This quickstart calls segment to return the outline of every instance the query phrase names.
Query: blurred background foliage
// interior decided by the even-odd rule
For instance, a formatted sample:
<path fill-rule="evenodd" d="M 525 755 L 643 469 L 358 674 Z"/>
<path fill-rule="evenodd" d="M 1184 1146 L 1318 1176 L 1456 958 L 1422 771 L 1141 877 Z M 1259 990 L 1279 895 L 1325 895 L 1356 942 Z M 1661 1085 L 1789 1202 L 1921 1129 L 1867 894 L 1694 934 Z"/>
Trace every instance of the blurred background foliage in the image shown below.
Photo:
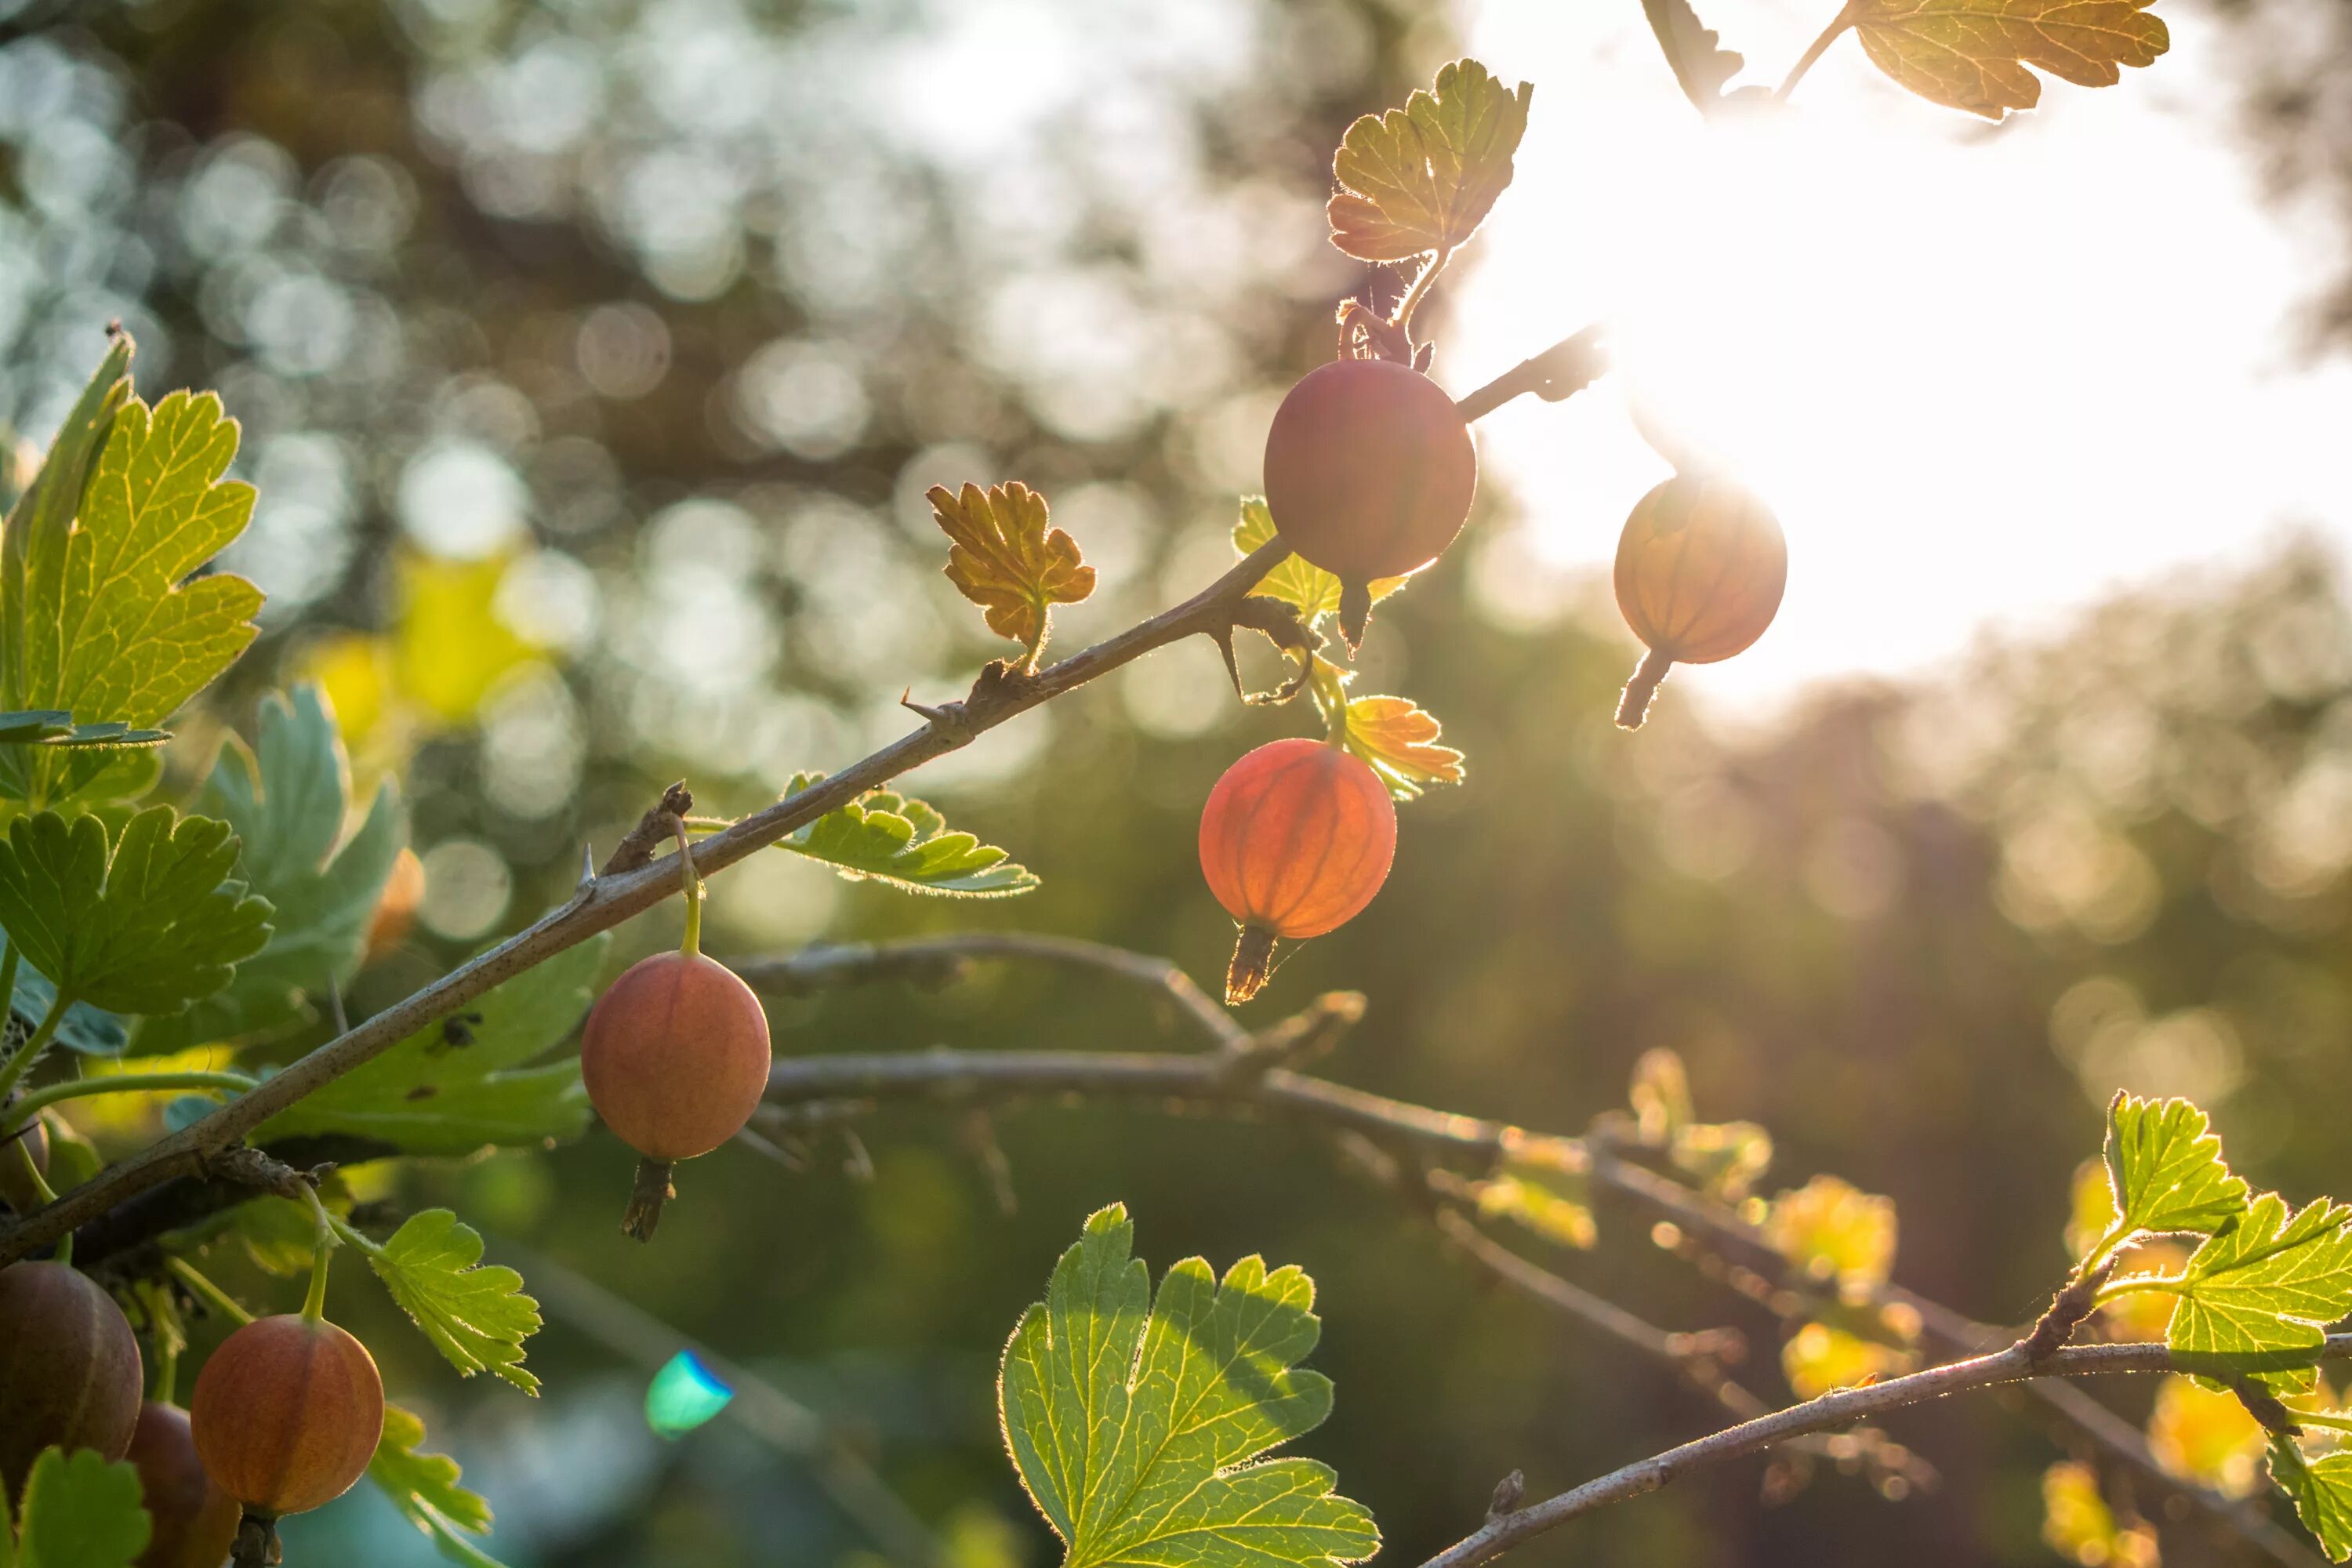
<path fill-rule="evenodd" d="M 312 674 L 331 689 L 364 773 L 403 774 L 427 871 L 421 925 L 352 1000 L 378 1007 L 554 900 L 673 776 L 731 812 L 905 731 L 899 694 L 947 697 L 998 651 L 942 578 L 927 486 L 1018 477 L 1043 489 L 1102 575 L 1094 599 L 1056 617 L 1065 649 L 1127 623 L 1218 570 L 1278 390 L 1329 351 L 1329 305 L 1365 279 L 1321 242 L 1329 148 L 1355 112 L 1399 99 L 1452 51 L 1447 16 L 1412 0 L 1187 0 L 1179 5 L 784 0 L 0 0 L 0 416 L 45 439 L 117 316 L 138 336 L 142 390 L 215 386 L 242 422 L 260 510 L 227 563 L 268 590 L 267 636 L 173 753 L 184 779 L 268 689 Z M 1550 589 L 1516 568 L 1511 497 L 1489 494 L 1464 558 L 1381 609 L 1359 689 L 1410 691 L 1470 755 L 1471 783 L 1411 805 L 1395 875 L 1370 912 L 1287 965 L 1260 1013 L 1353 985 L 1371 1005 L 1332 1070 L 1382 1091 L 1565 1131 L 1617 1102 L 1642 1050 L 1683 1052 L 1704 1114 L 1764 1122 L 1780 1148 L 1766 1193 L 1830 1170 L 1896 1202 L 1899 1279 L 1991 1321 L 2030 1315 L 2061 1267 L 2070 1179 L 2117 1086 L 2212 1106 L 2239 1168 L 2296 1194 L 2341 1189 L 2352 1059 L 2352 633 L 2331 559 L 2297 545 L 2252 574 L 2136 590 L 2056 637 L 1990 643 L 1936 682 L 1826 690 L 1770 728 L 1710 732 L 1676 687 L 1637 742 L 1608 723 L 1631 651 L 1597 584 Z M 893 1116 L 791 1172 L 736 1149 L 693 1166 L 655 1249 L 614 1230 L 630 1157 L 610 1142 L 419 1172 L 403 1197 L 454 1200 L 511 1258 L 556 1257 L 823 1412 L 974 1568 L 1052 1560 L 997 1443 L 991 1383 L 1001 1342 L 1087 1210 L 1125 1198 L 1153 1262 L 1259 1250 L 1318 1279 L 1339 1414 L 1306 1445 L 1374 1508 L 1402 1563 L 1463 1532 L 1511 1468 L 1543 1492 L 1700 1430 L 1716 1415 L 1671 1379 L 1447 1261 L 1428 1228 L 1281 1130 L 1041 1108 L 1003 1119 L 1013 1213 L 951 1120 Z M 908 781 L 1045 878 L 1017 903 L 915 901 L 780 856 L 718 879 L 710 944 L 727 955 L 963 925 L 1055 930 L 1129 944 L 1217 973 L 1230 936 L 1192 862 L 1197 804 L 1232 755 L 1310 719 L 1237 707 L 1205 642 L 1151 658 Z M 521 1565 L 864 1563 L 874 1545 L 826 1498 L 814 1466 L 727 1420 L 667 1446 L 641 1419 L 645 1376 L 550 1291 L 541 1402 L 459 1384 L 405 1332 L 371 1332 L 390 1376 L 499 1510 L 499 1553 Z M 1989 1400 L 1911 1413 L 1897 1425 L 1945 1484 L 1895 1503 L 1835 1476 L 1767 1508 L 1751 1468 L 1713 1472 L 1522 1550 L 1529 1563 L 2041 1563 L 2045 1434 Z M 1109 982 L 992 967 L 939 990 L 881 988 L 773 1005 L 782 1050 L 1182 1044 L 1171 1021 Z M 2344 180 L 2340 4 L 2231 0 L 2252 141 L 2284 180 Z M 1554 1262 L 1675 1329 L 1742 1323 L 1771 1386 L 1774 1329 L 1649 1245 L 1643 1217 L 1603 1205 L 1600 1249 Z M 409 1563 L 430 1552 L 369 1494 L 289 1528 L 297 1560 Z M 2175 1521 L 2164 1543 L 2174 1563 L 2231 1562 L 2229 1545 Z M 377 1295 L 349 1281 L 338 1312 L 387 1329 Z M 622 933 L 632 952 L 673 940 L 674 909 Z M 1593 528 L 1613 531 L 1626 497 L 1589 496 Z"/>

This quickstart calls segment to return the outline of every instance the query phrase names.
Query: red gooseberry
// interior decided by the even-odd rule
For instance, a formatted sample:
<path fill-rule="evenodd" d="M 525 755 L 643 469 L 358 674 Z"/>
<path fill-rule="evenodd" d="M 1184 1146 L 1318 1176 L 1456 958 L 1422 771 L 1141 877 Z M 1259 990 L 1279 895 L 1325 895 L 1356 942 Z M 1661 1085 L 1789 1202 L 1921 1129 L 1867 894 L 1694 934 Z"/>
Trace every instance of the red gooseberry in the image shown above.
<path fill-rule="evenodd" d="M 47 1447 L 95 1450 L 110 1462 L 122 1458 L 131 1440 L 140 1407 L 143 1372 L 137 1341 L 125 1316 L 104 1289 L 68 1265 L 44 1261 L 16 1263 L 0 1269 L 0 1485 L 11 1496 L 22 1488 L 37 1457 Z"/>
<path fill-rule="evenodd" d="M 1398 822 L 1391 795 L 1368 764 L 1340 747 L 1308 739 L 1287 739 L 1256 748 L 1233 764 L 1213 787 L 1202 810 L 1199 856 L 1210 889 L 1241 927 L 1227 980 L 1228 1002 L 1246 1001 L 1263 986 L 1276 939 L 1300 940 L 1328 932 L 1359 913 L 1377 893 L 1391 868 Z"/>
<path fill-rule="evenodd" d="M 152 1400 L 142 1405 L 126 1458 L 135 1467 L 141 1481 L 142 1505 L 151 1516 L 152 1531 L 148 1545 L 137 1560 L 136 1568 L 219 1568 L 230 1552 L 240 1522 L 240 1507 L 205 1472 L 194 1447 L 188 1413 L 173 1405 Z"/>
<path fill-rule="evenodd" d="M 1343 586 L 1341 628 L 1351 646 L 1360 641 L 1370 605 L 1369 584 L 1374 579 L 1403 575 L 1428 565 L 1452 542 L 1466 521 L 1475 495 L 1477 468 L 1475 443 L 1454 402 L 1428 376 L 1391 361 L 1348 359 L 1321 365 L 1297 383 L 1280 405 L 1270 427 L 1265 457 L 1265 484 L 1269 510 L 1283 541 L 1304 560 L 1339 577 Z"/>
<path fill-rule="evenodd" d="M 731 970 L 697 952 L 667 952 L 643 960 L 624 973 L 599 998 L 585 1025 L 580 1064 L 589 1098 L 606 1125 L 645 1159 L 625 1227 L 640 1240 L 650 1237 L 674 1163 L 708 1153 L 744 1127 L 766 1089 L 771 1063 L 770 1031 L 759 997 Z"/>
<path fill-rule="evenodd" d="M 324 1321 L 291 1314 L 261 1318 L 236 1330 L 209 1355 L 195 1382 L 190 1404 L 190 1433 L 202 1466 L 215 1485 L 242 1508 L 246 1529 L 271 1536 L 277 1519 L 318 1508 L 349 1489 L 365 1471 L 381 1437 L 384 1411 L 381 1377 L 368 1349 L 346 1331 Z"/>
<path fill-rule="evenodd" d="M 49 1166 L 50 1146 L 46 1125 L 37 1116 L 24 1128 L 0 1139 L 0 1203 L 22 1215 L 41 1206 L 40 1185 L 34 1175 L 46 1176 Z"/>
<path fill-rule="evenodd" d="M 1749 647 L 1769 627 L 1781 600 L 1787 577 L 1787 549 L 1783 532 L 1769 510 L 1748 489 L 1719 477 L 1684 473 L 1657 485 L 1636 503 L 1623 529 L 1615 560 L 1614 584 L 1618 604 L 1628 625 L 1649 650 L 1623 691 L 1615 721 L 1625 729 L 1640 728 L 1655 690 L 1674 663 L 1712 664 Z"/>

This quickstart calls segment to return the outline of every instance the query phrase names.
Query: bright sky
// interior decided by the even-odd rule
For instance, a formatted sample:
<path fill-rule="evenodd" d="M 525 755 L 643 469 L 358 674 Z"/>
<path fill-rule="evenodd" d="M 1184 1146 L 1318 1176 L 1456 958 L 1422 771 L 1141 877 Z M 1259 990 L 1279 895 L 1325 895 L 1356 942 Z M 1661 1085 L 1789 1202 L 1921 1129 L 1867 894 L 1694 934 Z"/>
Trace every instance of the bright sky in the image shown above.
<path fill-rule="evenodd" d="M 1459 391 L 1595 318 L 1618 321 L 1622 374 L 1563 408 L 1522 400 L 1482 426 L 1486 468 L 1523 500 L 1536 554 L 1563 567 L 1606 565 L 1631 502 L 1666 471 L 1630 426 L 1623 387 L 1635 375 L 1728 457 L 1776 510 L 1790 540 L 1790 583 L 1778 622 L 1751 651 L 1675 681 L 1718 707 L 1770 704 L 1809 679 L 1846 670 L 1896 676 L 1931 667 L 1989 619 L 2033 626 L 2105 591 L 2190 563 L 2241 561 L 2300 524 L 2352 551 L 2352 359 L 2304 363 L 2292 314 L 2328 276 L 2320 237 L 2259 200 L 2252 159 L 2232 136 L 2221 34 L 2200 12 L 2167 0 L 2172 52 L 2109 89 L 2046 81 L 2042 108 L 1997 131 L 1894 89 L 1846 37 L 1813 68 L 1785 114 L 1751 129 L 1706 127 L 1675 89 L 1635 5 L 1469 0 L 1468 47 L 1504 79 L 1538 83 L 1517 180 L 1487 226 L 1438 369 Z M 1749 59 L 1741 81 L 1778 82 L 1835 0 L 1697 0 L 1703 19 Z"/>

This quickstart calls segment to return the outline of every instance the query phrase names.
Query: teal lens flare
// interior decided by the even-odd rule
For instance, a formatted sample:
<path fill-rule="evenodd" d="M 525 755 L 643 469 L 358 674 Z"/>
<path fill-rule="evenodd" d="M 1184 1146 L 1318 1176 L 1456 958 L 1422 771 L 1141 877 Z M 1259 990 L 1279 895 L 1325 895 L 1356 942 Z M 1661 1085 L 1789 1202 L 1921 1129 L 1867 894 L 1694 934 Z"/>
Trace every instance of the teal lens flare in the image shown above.
<path fill-rule="evenodd" d="M 735 1392 L 713 1373 L 692 1351 L 680 1351 L 656 1374 L 647 1390 L 645 1411 L 649 1428 L 665 1438 L 677 1438 L 703 1426 L 721 1413 L 731 1403 Z"/>

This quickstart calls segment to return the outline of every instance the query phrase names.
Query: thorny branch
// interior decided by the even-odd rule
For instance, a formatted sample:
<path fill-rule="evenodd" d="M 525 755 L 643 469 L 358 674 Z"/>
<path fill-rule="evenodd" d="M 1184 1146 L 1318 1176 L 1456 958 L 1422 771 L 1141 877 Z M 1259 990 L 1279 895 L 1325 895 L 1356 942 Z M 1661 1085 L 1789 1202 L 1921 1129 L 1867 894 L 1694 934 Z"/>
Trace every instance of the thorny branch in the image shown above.
<path fill-rule="evenodd" d="M 679 891 L 680 880 L 663 859 L 583 877 L 572 900 L 537 922 L 423 989 L 317 1047 L 247 1093 L 0 1230 L 0 1265 L 26 1256 L 154 1187 L 203 1171 L 208 1158 L 241 1142 L 270 1118 L 513 976 L 661 902 Z M 753 814 L 696 846 L 695 863 L 706 874 L 723 870 L 852 800 L 929 761 L 969 744 L 982 733 L 1152 651 L 1192 635 L 1227 634 L 1248 591 L 1291 553 L 1277 535 L 1181 604 L 1039 671 L 1026 673 L 1000 661 L 987 667 L 964 700 L 924 711 L 925 725 L 804 790 Z M 1475 419 L 1525 392 L 1558 400 L 1601 374 L 1595 329 L 1589 329 L 1458 400 L 1465 419 Z"/>
<path fill-rule="evenodd" d="M 884 1101 L 922 1102 L 960 1107 L 1040 1100 L 1066 1103 L 1107 1099 L 1249 1114 L 1266 1113 L 1362 1135 L 1385 1149 L 1403 1141 L 1433 1151 L 1494 1161 L 1518 1131 L 1506 1123 L 1395 1100 L 1280 1067 L 1242 1080 L 1221 1070 L 1216 1056 L 1072 1051 L 966 1052 L 940 1048 L 919 1052 L 779 1059 L 771 1074 L 770 1106 L 760 1114 L 773 1128 L 794 1130 L 861 1117 Z M 2061 1377 L 2077 1363 L 2066 1362 L 2058 1373 L 2025 1383 L 2026 1390 L 2071 1427 L 2159 1486 L 2180 1495 L 2280 1563 L 2305 1568 L 2319 1560 L 2299 1538 L 2251 1504 L 2173 1476 L 2158 1465 L 2141 1432 Z M 1721 1205 L 1612 1151 L 1606 1138 L 1586 1139 L 1592 1183 L 1633 1199 L 1688 1232 L 1704 1235 L 1779 1273 L 1787 1266 L 1753 1226 Z M 1874 1299 L 1916 1312 L 1926 1339 L 1951 1353 L 1973 1357 L 2016 1336 L 1897 1287 L 1886 1285 Z"/>

